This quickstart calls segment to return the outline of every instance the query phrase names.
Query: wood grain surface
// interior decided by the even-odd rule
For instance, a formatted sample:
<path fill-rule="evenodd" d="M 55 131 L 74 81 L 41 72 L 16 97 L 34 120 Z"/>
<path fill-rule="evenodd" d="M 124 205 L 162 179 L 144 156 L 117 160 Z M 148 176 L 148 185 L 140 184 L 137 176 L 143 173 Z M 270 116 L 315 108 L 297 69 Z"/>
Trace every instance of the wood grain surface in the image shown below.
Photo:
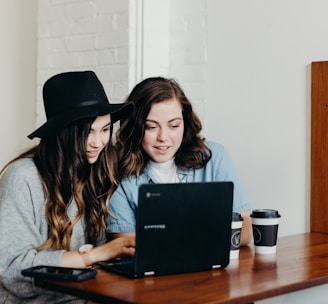
<path fill-rule="evenodd" d="M 239 260 L 232 260 L 226 269 L 175 275 L 130 279 L 98 269 L 98 275 L 93 279 L 82 282 L 61 282 L 41 280 L 36 280 L 36 284 L 41 287 L 74 295 L 101 303 L 172 303 L 250 303 L 254 301 L 284 294 L 327 283 L 328 279 L 328 234 L 318 233 L 307 233 L 279 238 L 277 245 L 277 253 L 273 255 L 259 255 L 254 253 L 253 246 L 243 247 L 240 252 Z"/>

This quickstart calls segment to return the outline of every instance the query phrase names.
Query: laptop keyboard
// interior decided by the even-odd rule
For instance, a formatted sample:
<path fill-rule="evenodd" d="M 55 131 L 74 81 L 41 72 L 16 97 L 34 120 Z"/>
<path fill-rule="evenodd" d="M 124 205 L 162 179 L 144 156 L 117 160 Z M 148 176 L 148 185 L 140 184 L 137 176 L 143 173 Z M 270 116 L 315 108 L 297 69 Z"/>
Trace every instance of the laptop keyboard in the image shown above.
<path fill-rule="evenodd" d="M 125 274 L 134 277 L 135 274 L 134 269 L 134 264 L 118 264 L 110 266 L 110 269 L 118 273 L 123 274 Z"/>

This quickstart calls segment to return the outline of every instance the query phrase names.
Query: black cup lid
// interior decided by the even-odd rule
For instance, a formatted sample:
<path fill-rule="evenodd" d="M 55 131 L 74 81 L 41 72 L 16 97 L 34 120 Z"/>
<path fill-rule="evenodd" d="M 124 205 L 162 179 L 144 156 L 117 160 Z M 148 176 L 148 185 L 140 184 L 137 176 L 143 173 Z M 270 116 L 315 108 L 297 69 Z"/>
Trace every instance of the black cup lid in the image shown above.
<path fill-rule="evenodd" d="M 240 213 L 233 212 L 232 217 L 232 221 L 243 221 L 243 219 Z"/>
<path fill-rule="evenodd" d="M 269 209 L 254 209 L 250 215 L 250 217 L 259 218 L 280 218 L 281 216 L 277 210 Z"/>

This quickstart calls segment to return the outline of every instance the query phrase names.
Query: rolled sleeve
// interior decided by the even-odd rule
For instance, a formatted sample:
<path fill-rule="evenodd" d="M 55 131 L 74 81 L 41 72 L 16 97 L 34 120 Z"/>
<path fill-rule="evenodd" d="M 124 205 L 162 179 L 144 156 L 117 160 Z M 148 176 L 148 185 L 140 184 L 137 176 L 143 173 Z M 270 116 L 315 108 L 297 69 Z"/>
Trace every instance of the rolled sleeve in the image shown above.
<path fill-rule="evenodd" d="M 120 185 L 116 190 L 113 195 L 110 201 L 109 206 L 110 215 L 107 219 L 107 228 L 110 233 L 120 233 L 135 232 L 136 228 L 136 220 L 137 198 L 137 194 L 129 185 L 130 181 L 127 180 Z M 137 186 L 133 188 L 137 191 Z M 129 195 L 126 191 L 130 192 L 130 197 Z M 129 201 L 128 197 L 132 198 Z"/>

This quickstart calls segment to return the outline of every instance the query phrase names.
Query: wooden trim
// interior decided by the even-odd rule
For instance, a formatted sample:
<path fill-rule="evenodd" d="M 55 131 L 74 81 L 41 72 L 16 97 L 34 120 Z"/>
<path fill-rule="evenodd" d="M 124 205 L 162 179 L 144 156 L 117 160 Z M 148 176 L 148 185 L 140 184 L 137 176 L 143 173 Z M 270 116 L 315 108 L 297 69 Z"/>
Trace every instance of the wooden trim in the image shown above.
<path fill-rule="evenodd" d="M 311 152 L 311 198 L 310 226 L 312 232 L 319 232 L 328 233 L 328 139 L 328 83 L 328 61 L 324 61 L 320 62 L 312 62 L 311 69 Z"/>

